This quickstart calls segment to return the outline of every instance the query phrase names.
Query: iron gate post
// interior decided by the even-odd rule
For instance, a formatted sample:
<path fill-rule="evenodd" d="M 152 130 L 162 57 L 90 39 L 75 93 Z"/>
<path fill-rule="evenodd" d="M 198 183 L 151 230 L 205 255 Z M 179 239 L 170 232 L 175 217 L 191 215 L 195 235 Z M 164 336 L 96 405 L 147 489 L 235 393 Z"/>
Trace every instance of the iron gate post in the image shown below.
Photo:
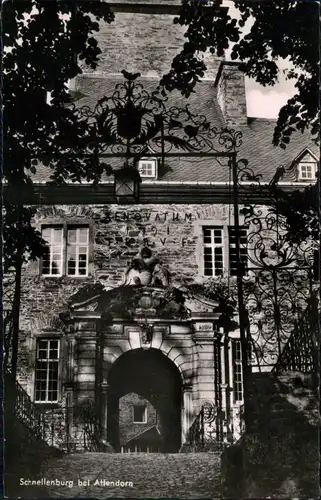
<path fill-rule="evenodd" d="M 237 153 L 231 153 L 230 162 L 232 169 L 233 195 L 234 220 L 235 242 L 235 251 L 237 275 L 237 294 L 238 298 L 239 320 L 240 337 L 243 375 L 244 403 L 244 417 L 245 429 L 247 428 L 249 420 L 248 411 L 248 402 L 250 378 L 249 353 L 247 328 L 247 311 L 244 303 L 243 282 L 243 270 L 240 257 L 240 234 L 239 211 L 239 181 L 238 174 Z"/>

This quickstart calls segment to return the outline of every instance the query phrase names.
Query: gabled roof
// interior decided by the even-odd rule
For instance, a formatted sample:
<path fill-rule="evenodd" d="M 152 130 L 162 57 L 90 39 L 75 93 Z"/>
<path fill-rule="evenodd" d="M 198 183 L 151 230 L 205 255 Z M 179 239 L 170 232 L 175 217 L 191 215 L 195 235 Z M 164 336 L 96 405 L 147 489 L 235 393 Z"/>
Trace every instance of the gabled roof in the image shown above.
<path fill-rule="evenodd" d="M 273 132 L 276 125 L 276 120 L 272 120 L 257 118 L 248 118 L 248 126 L 243 129 L 243 145 L 240 152 L 240 157 L 246 158 L 249 162 L 249 166 L 251 166 L 257 174 L 262 174 L 262 180 L 266 180 L 266 182 L 270 182 L 278 167 L 283 166 L 287 171 L 282 181 L 294 182 L 296 179 L 296 171 L 293 167 L 296 159 L 303 150 L 309 149 L 314 155 L 318 156 L 318 148 L 312 139 L 309 133 L 294 132 L 291 137 L 290 144 L 284 149 L 272 145 Z"/>
<path fill-rule="evenodd" d="M 318 162 L 318 157 L 307 147 L 302 151 L 301 151 L 297 157 L 293 160 L 293 164 L 297 164 L 299 162 L 304 158 L 307 156 L 311 156 L 314 161 Z"/>

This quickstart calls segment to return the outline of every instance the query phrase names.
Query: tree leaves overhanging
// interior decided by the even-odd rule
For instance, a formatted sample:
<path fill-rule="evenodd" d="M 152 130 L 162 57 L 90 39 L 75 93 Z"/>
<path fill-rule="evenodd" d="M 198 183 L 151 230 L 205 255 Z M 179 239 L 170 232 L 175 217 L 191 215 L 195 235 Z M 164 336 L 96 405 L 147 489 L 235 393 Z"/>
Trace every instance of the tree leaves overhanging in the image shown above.
<path fill-rule="evenodd" d="M 3 66 L 5 74 L 3 90 L 4 112 L 4 177 L 9 182 L 23 182 L 24 178 L 35 171 L 36 158 L 42 158 L 45 163 L 49 164 L 49 159 L 57 159 L 50 165 L 57 171 L 56 180 L 65 180 L 70 176 L 74 181 L 82 176 L 88 179 L 96 174 L 82 154 L 88 145 L 87 122 L 81 119 L 68 104 L 71 100 L 67 82 L 83 72 L 80 65 L 84 63 L 92 69 L 96 69 L 101 51 L 94 36 L 99 30 L 99 20 L 111 23 L 115 17 L 105 2 L 98 0 L 81 1 L 77 0 L 7 0 L 3 5 L 2 13 L 4 33 L 3 38 L 4 49 Z M 51 94 L 51 103 L 46 101 L 47 93 Z"/>
<path fill-rule="evenodd" d="M 178 89 L 183 95 L 188 96 L 194 89 L 198 81 L 205 75 L 206 63 L 198 58 L 198 54 L 207 50 L 220 57 L 224 56 L 227 49 L 231 47 L 231 59 L 241 61 L 240 67 L 245 74 L 264 86 L 273 86 L 277 81 L 281 71 L 277 64 L 278 58 L 287 59 L 290 69 L 285 71 L 285 76 L 295 82 L 296 93 L 280 111 L 273 138 L 273 144 L 284 148 L 290 141 L 291 134 L 296 130 L 303 132 L 309 128 L 314 136 L 319 138 L 319 83 L 320 79 L 319 60 L 319 23 L 320 5 L 317 1 L 280 0 L 260 1 L 234 0 L 234 4 L 240 14 L 239 18 L 233 18 L 227 9 L 222 9 L 222 0 L 207 1 L 183 0 L 179 16 L 175 19 L 176 23 L 186 27 L 186 42 L 181 52 L 174 58 L 171 69 L 162 79 L 162 84 L 168 90 Z M 252 24 L 249 31 L 243 29 L 246 23 Z"/>
<path fill-rule="evenodd" d="M 3 89 L 3 176 L 8 185 L 4 202 L 6 209 L 3 226 L 4 248 L 4 261 L 6 269 L 11 266 L 18 246 L 23 245 L 27 253 L 34 258 L 42 253 L 41 237 L 33 229 L 30 222 L 32 210 L 19 204 L 21 193 L 33 193 L 32 176 L 43 163 L 50 166 L 53 178 L 59 183 L 68 180 L 98 180 L 101 174 L 101 169 L 93 167 L 92 157 L 83 154 L 88 148 L 89 141 L 87 123 L 78 115 L 70 104 L 71 98 L 67 83 L 82 72 L 81 64 L 85 64 L 92 69 L 96 69 L 101 51 L 95 38 L 99 30 L 99 21 L 112 22 L 114 17 L 107 4 L 100 0 L 6 0 L 2 7 L 3 39 L 4 52 L 3 57 L 4 80 Z M 47 102 L 47 93 L 51 94 L 51 103 Z M 14 240 L 19 232 L 19 239 Z"/>

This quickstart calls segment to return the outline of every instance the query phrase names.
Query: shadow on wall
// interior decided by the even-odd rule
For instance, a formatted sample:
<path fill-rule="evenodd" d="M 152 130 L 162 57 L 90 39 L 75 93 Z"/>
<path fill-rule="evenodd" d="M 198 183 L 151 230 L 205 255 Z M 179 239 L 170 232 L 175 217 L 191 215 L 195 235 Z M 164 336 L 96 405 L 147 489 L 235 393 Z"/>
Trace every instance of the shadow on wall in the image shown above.
<path fill-rule="evenodd" d="M 274 497 L 279 498 L 319 498 L 319 446 L 320 408 L 317 377 L 310 374 L 289 372 L 280 374 L 268 373 L 255 374 L 250 400 L 252 420 L 247 431 L 238 443 L 225 451 L 222 462 L 222 484 L 224 495 L 237 497 L 244 496 L 252 498 Z"/>

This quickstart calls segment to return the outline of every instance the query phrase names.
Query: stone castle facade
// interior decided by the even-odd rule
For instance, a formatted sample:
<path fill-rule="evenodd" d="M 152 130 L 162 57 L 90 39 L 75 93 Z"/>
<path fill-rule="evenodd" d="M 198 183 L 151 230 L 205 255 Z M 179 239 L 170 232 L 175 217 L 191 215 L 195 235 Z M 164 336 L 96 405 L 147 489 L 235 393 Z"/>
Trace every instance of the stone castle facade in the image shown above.
<path fill-rule="evenodd" d="M 79 409 L 86 406 L 92 408 L 92 418 L 102 428 L 101 441 L 117 451 L 135 437 L 134 446 L 149 446 L 148 439 L 164 451 L 180 451 L 188 444 L 194 423 L 203 407 L 219 409 L 222 415 L 209 418 L 206 430 L 208 439 L 214 441 L 217 428 L 213 423 L 224 419 L 227 413 L 232 416 L 228 431 L 237 438 L 239 434 L 239 417 L 243 402 L 242 369 L 238 326 L 226 334 L 219 325 L 218 300 L 209 299 L 197 288 L 211 280 L 233 288 L 235 284 L 235 246 L 232 231 L 234 216 L 231 200 L 232 192 L 227 170 L 202 158 L 186 161 L 167 158 L 166 162 L 172 168 L 164 173 L 155 171 L 153 178 L 143 177 L 140 202 L 130 205 L 117 204 L 113 192 L 113 181 L 105 178 L 96 190 L 89 184 L 70 183 L 62 188 L 47 188 L 48 172 L 40 167 L 33 183 L 41 199 L 33 222 L 50 244 L 43 260 L 27 264 L 23 272 L 19 357 L 19 380 L 34 402 L 45 409 L 68 409 L 68 432 L 76 447 L 81 448 L 83 441 L 84 416 Z M 132 2 L 120 2 L 114 25 L 102 26 L 99 36 L 102 50 L 101 62 L 97 72 L 83 75 L 70 85 L 81 92 L 81 103 L 93 103 L 119 80 L 121 70 L 140 71 L 146 85 L 155 85 L 184 41 L 182 30 L 173 24 L 173 2 L 153 2 L 153 8 L 139 7 Z M 300 155 L 314 159 L 308 140 L 300 138 L 292 151 L 275 153 L 270 145 L 274 123 L 247 117 L 244 78 L 237 66 L 207 55 L 210 69 L 193 98 L 194 109 L 205 109 L 219 125 L 240 128 L 244 136 L 242 154 L 250 159 L 255 170 L 263 172 L 268 183 L 281 162 L 291 163 Z M 296 182 L 296 175 L 291 172 L 288 186 Z"/>

